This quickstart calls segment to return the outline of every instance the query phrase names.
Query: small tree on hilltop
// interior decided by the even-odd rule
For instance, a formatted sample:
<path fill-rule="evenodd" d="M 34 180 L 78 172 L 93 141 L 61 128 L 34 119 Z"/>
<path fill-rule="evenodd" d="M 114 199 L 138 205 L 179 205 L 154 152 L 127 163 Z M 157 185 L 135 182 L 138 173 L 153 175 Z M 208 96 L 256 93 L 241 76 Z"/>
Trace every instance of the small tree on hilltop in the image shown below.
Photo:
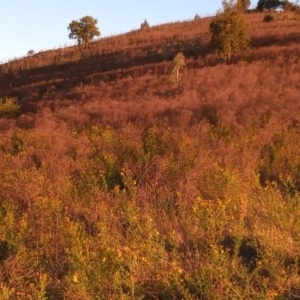
<path fill-rule="evenodd" d="M 31 56 L 35 54 L 34 50 L 32 49 L 27 52 L 27 56 Z"/>
<path fill-rule="evenodd" d="M 95 36 L 100 36 L 101 33 L 96 25 L 98 21 L 97 20 L 90 16 L 85 16 L 78 21 L 74 20 L 69 24 L 68 29 L 69 30 L 70 30 L 69 38 L 72 39 L 77 39 L 78 43 L 78 45 L 82 45 L 83 44 L 86 48 L 88 44 L 88 43 L 92 41 Z"/>
<path fill-rule="evenodd" d="M 141 29 L 149 28 L 150 26 L 146 18 L 142 24 L 141 22 Z"/>
<path fill-rule="evenodd" d="M 201 19 L 199 14 L 197 12 L 194 18 L 194 20 L 198 20 Z"/>
<path fill-rule="evenodd" d="M 246 24 L 244 20 L 235 7 L 229 6 L 224 6 L 224 10 L 215 17 L 210 24 L 211 40 L 212 45 L 215 49 L 216 56 L 221 59 L 225 59 L 227 63 L 231 63 L 233 59 L 239 52 L 244 51 L 249 49 L 249 44 L 250 40 L 246 32 Z"/>
<path fill-rule="evenodd" d="M 169 83 L 172 84 L 180 85 L 182 83 L 180 71 L 182 70 L 185 65 L 185 57 L 183 53 L 181 52 L 179 52 L 175 57 L 172 62 L 168 70 L 169 76 Z"/>

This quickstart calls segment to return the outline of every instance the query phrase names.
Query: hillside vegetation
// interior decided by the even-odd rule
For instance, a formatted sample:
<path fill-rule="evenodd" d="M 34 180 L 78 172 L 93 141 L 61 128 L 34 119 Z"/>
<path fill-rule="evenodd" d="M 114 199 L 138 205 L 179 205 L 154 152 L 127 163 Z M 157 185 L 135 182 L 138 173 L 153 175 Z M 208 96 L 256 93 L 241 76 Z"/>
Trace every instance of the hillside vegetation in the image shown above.
<path fill-rule="evenodd" d="M 0 299 L 92 300 L 97 299 L 172 299 L 203 300 L 262 299 L 291 300 L 300 299 L 300 80 L 300 47 L 299 16 L 284 13 L 275 15 L 275 22 L 263 22 L 264 13 L 245 15 L 252 47 L 250 51 L 237 56 L 231 64 L 219 63 L 210 45 L 209 25 L 212 19 L 207 18 L 146 28 L 94 42 L 89 49 L 79 51 L 77 47 L 49 51 L 0 65 L 0 179 Z M 178 52 L 184 53 L 186 61 L 179 86 L 170 85 L 168 71 L 171 62 Z"/>

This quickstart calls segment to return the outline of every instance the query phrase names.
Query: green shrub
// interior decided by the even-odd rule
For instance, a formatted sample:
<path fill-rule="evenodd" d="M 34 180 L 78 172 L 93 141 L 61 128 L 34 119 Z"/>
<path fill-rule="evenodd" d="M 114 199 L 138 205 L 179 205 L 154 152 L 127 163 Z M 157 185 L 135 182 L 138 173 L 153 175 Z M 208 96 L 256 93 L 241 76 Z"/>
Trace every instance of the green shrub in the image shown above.
<path fill-rule="evenodd" d="M 274 15 L 270 14 L 266 14 L 263 19 L 263 22 L 271 22 L 275 21 L 275 19 Z"/>
<path fill-rule="evenodd" d="M 0 99 L 0 117 L 13 118 L 17 117 L 20 113 L 20 108 L 17 103 L 17 99 L 15 98 L 8 98 L 4 99 Z"/>
<path fill-rule="evenodd" d="M 122 189 L 124 188 L 124 184 L 122 178 L 122 176 L 120 170 L 113 159 L 108 156 L 103 158 L 104 163 L 106 168 L 105 167 L 105 171 L 103 179 L 105 187 L 107 191 L 110 191 L 117 187 Z"/>

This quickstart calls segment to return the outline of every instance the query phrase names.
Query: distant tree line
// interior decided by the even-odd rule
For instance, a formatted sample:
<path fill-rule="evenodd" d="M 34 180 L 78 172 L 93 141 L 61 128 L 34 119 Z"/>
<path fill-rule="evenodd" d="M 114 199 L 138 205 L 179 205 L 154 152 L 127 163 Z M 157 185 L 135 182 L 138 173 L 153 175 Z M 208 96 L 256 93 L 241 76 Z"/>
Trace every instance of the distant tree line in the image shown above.
<path fill-rule="evenodd" d="M 288 0 L 258 0 L 256 8 L 256 10 L 261 11 L 278 10 L 276 9 L 288 10 L 292 11 L 297 9 L 299 7 L 297 3 L 293 3 Z M 223 8 L 234 8 L 241 12 L 246 12 L 252 2 L 249 0 L 223 0 L 222 2 Z"/>

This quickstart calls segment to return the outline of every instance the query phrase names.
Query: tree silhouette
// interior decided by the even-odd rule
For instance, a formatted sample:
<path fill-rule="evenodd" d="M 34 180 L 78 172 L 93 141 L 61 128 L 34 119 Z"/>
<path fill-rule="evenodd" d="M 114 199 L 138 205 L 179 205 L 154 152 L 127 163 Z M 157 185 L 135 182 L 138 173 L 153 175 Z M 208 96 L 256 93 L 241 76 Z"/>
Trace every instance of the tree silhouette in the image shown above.
<path fill-rule="evenodd" d="M 197 12 L 194 18 L 194 20 L 198 20 L 202 18 L 200 16 Z"/>
<path fill-rule="evenodd" d="M 148 28 L 151 26 L 149 24 L 146 18 L 142 24 L 141 22 L 141 29 Z"/>
<path fill-rule="evenodd" d="M 35 54 L 35 51 L 32 49 L 27 52 L 27 56 L 31 56 Z"/>
<path fill-rule="evenodd" d="M 259 0 L 257 4 L 257 9 L 261 11 L 266 10 L 274 9 L 274 10 L 279 8 L 284 9 L 285 6 L 288 1 L 280 0 Z"/>
<path fill-rule="evenodd" d="M 91 40 L 96 36 L 100 36 L 101 33 L 96 25 L 98 21 L 97 20 L 90 16 L 85 16 L 78 21 L 74 20 L 69 24 L 68 29 L 69 30 L 70 30 L 69 38 L 72 39 L 77 39 L 78 43 L 78 45 L 82 45 L 83 44 L 86 48 L 89 42 L 93 41 Z"/>

